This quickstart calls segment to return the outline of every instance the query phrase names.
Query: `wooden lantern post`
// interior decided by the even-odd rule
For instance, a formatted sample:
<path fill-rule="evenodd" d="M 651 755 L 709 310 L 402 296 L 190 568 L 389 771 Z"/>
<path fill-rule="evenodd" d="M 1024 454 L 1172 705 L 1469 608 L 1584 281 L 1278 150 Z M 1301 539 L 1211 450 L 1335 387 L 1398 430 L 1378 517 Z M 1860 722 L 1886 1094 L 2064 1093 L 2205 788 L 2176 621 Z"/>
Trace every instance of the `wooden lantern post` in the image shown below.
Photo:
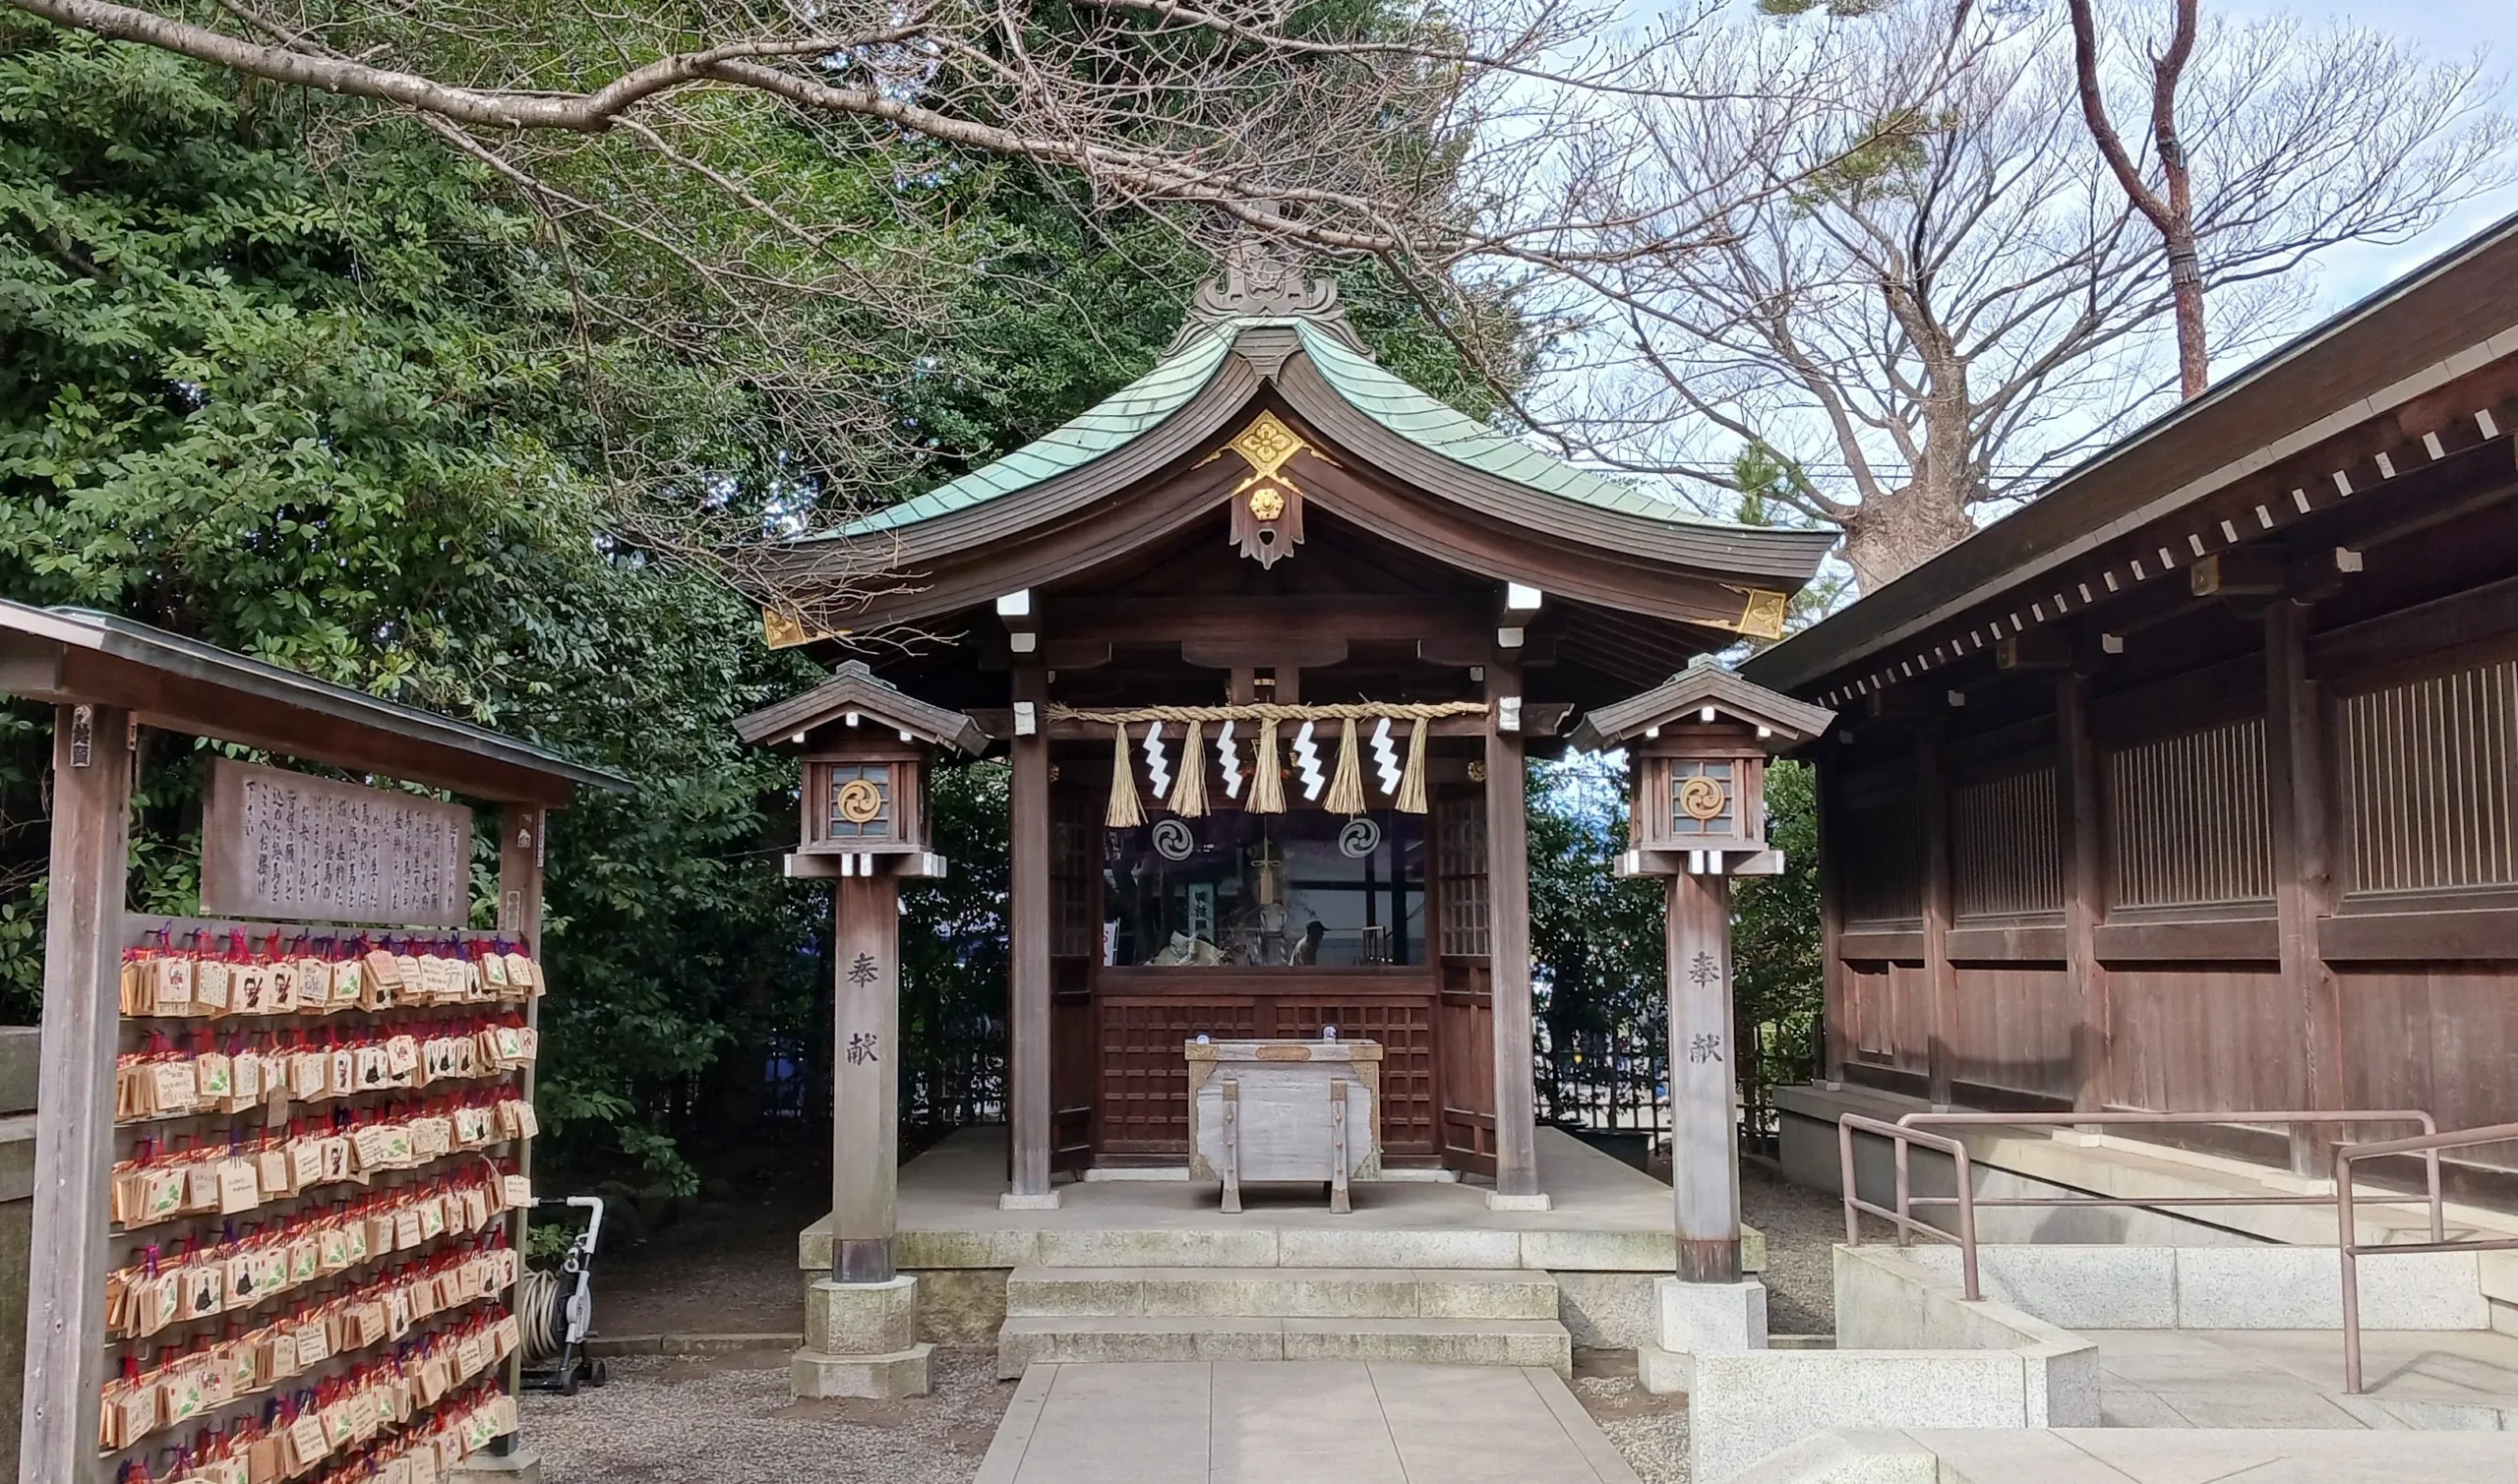
<path fill-rule="evenodd" d="M 739 737 L 799 752 L 803 765 L 799 848 L 785 859 L 787 875 L 834 882 L 833 1154 L 828 1279 L 814 1284 L 809 1301 L 806 1344 L 794 1360 L 798 1395 L 898 1396 L 926 1392 L 928 1347 L 915 1341 L 915 1281 L 898 1276 L 895 1260 L 899 1063 L 899 880 L 943 875 L 946 862 L 928 849 L 926 772 L 939 750 L 980 751 L 986 740 L 969 717 L 916 700 L 874 677 L 862 662 L 848 662 L 821 687 L 741 719 Z"/>
<path fill-rule="evenodd" d="M 1632 759 L 1631 848 L 1618 861 L 1619 874 L 1662 876 L 1667 889 L 1666 949 L 1674 1206 L 1678 1276 L 1689 1283 L 1738 1282 L 1740 1235 L 1736 1143 L 1739 1055 L 1733 1037 L 1730 878 L 1780 873 L 1785 862 L 1767 842 L 1764 772 L 1769 757 L 1824 733 L 1831 714 L 1742 680 L 1707 656 L 1655 689 L 1591 713 L 1572 735 L 1576 746 L 1626 747 Z"/>

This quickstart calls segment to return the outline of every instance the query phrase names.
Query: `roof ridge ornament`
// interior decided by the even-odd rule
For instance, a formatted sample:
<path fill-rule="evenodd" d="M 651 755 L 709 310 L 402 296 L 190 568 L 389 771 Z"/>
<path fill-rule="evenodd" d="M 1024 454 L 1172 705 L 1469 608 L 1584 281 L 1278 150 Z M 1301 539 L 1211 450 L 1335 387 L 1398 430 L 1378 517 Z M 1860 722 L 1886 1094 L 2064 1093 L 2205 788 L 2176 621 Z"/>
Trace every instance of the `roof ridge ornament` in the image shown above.
<path fill-rule="evenodd" d="M 1311 275 L 1311 256 L 1288 237 L 1248 224 L 1218 255 L 1218 273 L 1196 288 L 1189 311 L 1169 354 L 1177 351 L 1202 329 L 1238 321 L 1258 319 L 1295 319 L 1313 321 L 1329 328 L 1359 352 L 1364 348 L 1347 322 L 1336 277 Z"/>
<path fill-rule="evenodd" d="M 1308 274 L 1309 255 L 1287 237 L 1255 225 L 1245 225 L 1220 254 L 1221 276 L 1200 285 L 1193 300 L 1196 314 L 1219 318 L 1327 315 L 1336 309 L 1338 292 L 1335 279 L 1315 279 Z M 1271 219 L 1283 219 L 1277 208 L 1272 204 L 1262 208 Z"/>

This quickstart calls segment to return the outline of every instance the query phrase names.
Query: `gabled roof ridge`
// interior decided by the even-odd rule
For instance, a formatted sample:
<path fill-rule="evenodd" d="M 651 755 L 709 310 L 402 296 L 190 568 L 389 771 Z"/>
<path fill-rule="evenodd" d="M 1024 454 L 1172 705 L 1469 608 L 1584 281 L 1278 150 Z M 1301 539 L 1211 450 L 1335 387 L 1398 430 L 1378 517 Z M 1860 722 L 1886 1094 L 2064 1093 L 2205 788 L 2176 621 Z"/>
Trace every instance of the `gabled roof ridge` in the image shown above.
<path fill-rule="evenodd" d="M 874 674 L 864 661 L 853 659 L 838 665 L 830 679 L 811 690 L 747 714 L 736 721 L 737 736 L 748 744 L 773 742 L 811 730 L 843 714 L 871 716 L 881 727 L 909 734 L 929 742 L 976 754 L 986 748 L 986 737 L 968 715 L 913 697 Z"/>
<path fill-rule="evenodd" d="M 1698 515 L 1673 500 L 1579 466 L 1468 416 L 1381 366 L 1338 314 L 1296 309 L 1219 317 L 1201 314 L 1187 320 L 1172 346 L 1144 374 L 1048 434 L 947 483 L 800 543 L 893 532 L 1028 489 L 1112 454 L 1169 420 L 1210 384 L 1246 330 L 1292 328 L 1308 361 L 1341 399 L 1384 430 L 1445 460 L 1529 492 L 1672 527 L 1729 534 L 1774 530 Z"/>
<path fill-rule="evenodd" d="M 1595 750 L 1614 747 L 1651 727 L 1668 724 L 1708 704 L 1781 735 L 1781 745 L 1795 745 L 1823 735 L 1833 722 L 1835 713 L 1751 682 L 1710 655 L 1704 655 L 1657 686 L 1588 713 L 1568 736 L 1573 746 Z"/>

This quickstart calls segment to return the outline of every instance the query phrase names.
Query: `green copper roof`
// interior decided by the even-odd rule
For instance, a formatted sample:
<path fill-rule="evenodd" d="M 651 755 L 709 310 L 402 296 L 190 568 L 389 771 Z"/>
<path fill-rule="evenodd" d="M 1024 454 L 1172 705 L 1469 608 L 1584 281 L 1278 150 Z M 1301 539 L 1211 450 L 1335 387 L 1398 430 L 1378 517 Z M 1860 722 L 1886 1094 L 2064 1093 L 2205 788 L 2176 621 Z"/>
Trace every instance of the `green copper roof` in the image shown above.
<path fill-rule="evenodd" d="M 1623 513 L 1669 522 L 1719 524 L 1696 519 L 1671 501 L 1580 468 L 1488 428 L 1390 373 L 1312 321 L 1298 325 L 1303 346 L 1315 368 L 1349 403 L 1393 433 L 1450 460 L 1536 491 Z"/>
<path fill-rule="evenodd" d="M 915 498 L 864 517 L 843 528 L 841 534 L 856 535 L 892 529 L 948 513 L 1036 485 L 1119 448 L 1160 423 L 1199 394 L 1225 360 L 1238 326 L 1217 326 L 1109 397 L 1039 439 L 994 461 Z"/>
<path fill-rule="evenodd" d="M 1336 330 L 1310 318 L 1232 319 L 1207 327 L 1133 383 L 1067 423 L 1005 456 L 920 496 L 856 520 L 833 534 L 855 536 L 898 529 L 1030 488 L 1115 451 L 1159 425 L 1197 396 L 1209 384 L 1243 328 L 1290 325 L 1314 367 L 1346 401 L 1389 431 L 1446 459 L 1543 494 L 1663 523 L 1732 528 L 1697 517 L 1670 500 L 1577 467 L 1492 430 L 1400 379 L 1346 342 Z"/>

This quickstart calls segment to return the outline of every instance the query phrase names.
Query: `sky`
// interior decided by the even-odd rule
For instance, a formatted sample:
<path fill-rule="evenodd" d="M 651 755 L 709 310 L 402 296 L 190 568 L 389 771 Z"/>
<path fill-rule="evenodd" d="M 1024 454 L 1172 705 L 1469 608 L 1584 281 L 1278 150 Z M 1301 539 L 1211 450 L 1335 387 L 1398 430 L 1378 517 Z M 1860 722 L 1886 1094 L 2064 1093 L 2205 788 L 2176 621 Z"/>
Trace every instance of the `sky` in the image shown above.
<path fill-rule="evenodd" d="M 2310 22 L 2334 18 L 2401 35 L 2417 44 L 2428 57 L 2443 60 L 2461 58 L 2483 44 L 2490 48 L 2489 68 L 2503 75 L 2502 96 L 2513 113 L 2518 106 L 2518 29 L 2510 25 L 2518 0 L 2204 0 L 2204 11 L 2234 18 L 2286 13 Z M 2464 204 L 2424 235 L 2400 246 L 2361 246 L 2338 251 L 2325 259 L 2316 284 L 2322 308 L 2329 312 L 2343 308 L 2501 218 L 2518 213 L 2518 185 Z"/>

